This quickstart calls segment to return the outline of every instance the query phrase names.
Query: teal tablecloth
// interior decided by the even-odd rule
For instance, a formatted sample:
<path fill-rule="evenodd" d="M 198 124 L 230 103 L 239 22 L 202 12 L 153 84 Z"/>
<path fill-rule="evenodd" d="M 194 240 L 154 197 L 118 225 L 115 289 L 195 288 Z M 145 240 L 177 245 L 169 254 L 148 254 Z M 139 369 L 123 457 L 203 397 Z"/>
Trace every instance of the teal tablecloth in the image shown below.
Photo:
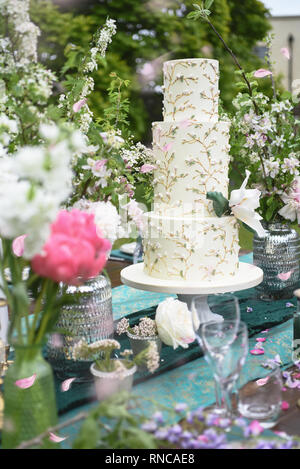
<path fill-rule="evenodd" d="M 266 375 L 269 371 L 261 365 L 268 359 L 273 359 L 276 355 L 280 356 L 283 368 L 289 366 L 292 362 L 292 347 L 293 331 L 292 314 L 295 309 L 295 303 L 293 299 L 273 303 L 270 310 L 270 302 L 263 302 L 257 299 L 255 289 L 249 289 L 238 293 L 241 309 L 242 319 L 245 314 L 254 315 L 260 331 L 265 324 L 270 329 L 262 334 L 267 339 L 264 345 L 265 351 L 264 355 L 254 356 L 249 352 L 246 363 L 241 373 L 239 386 L 250 380 L 257 379 Z M 132 391 L 137 395 L 155 400 L 164 405 L 171 406 L 179 402 L 186 402 L 191 410 L 199 406 L 206 406 L 215 402 L 213 376 L 204 358 L 202 357 L 168 371 L 147 381 L 137 384 Z M 146 292 L 125 286 L 121 286 L 113 289 L 113 310 L 115 320 L 136 311 L 154 306 L 167 297 L 172 295 Z M 71 411 L 61 417 L 61 421 L 70 418 L 82 410 L 87 410 L 97 404 L 91 403 Z M 78 427 L 74 425 L 63 430 L 64 434 L 70 436 L 65 442 L 65 447 L 69 447 Z M 255 346 L 257 337 L 262 336 L 261 332 L 250 338 L 249 351 Z M 151 404 L 144 406 L 143 411 L 150 416 L 154 410 Z M 272 324 L 277 322 L 275 317 L 280 313 L 284 322 L 273 327 Z M 252 255 L 243 256 L 240 260 L 246 262 L 252 263 Z"/>

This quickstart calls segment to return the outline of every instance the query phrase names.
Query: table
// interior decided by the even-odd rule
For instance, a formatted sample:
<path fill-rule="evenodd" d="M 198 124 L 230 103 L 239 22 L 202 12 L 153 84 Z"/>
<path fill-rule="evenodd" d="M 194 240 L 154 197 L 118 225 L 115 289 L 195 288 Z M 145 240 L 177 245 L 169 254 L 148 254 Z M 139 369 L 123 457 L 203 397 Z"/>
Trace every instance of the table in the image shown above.
<path fill-rule="evenodd" d="M 284 411 L 277 424 L 272 430 L 276 431 L 285 432 L 288 434 L 300 436 L 300 427 L 299 423 L 300 415 L 300 407 L 297 406 L 297 402 L 300 398 L 300 389 L 287 389 L 283 396 L 284 400 L 288 402 L 290 406 L 288 410 Z M 111 279 L 112 287 L 116 287 L 121 285 L 120 275 L 120 271 L 131 263 L 124 261 L 109 261 L 107 265 L 107 271 Z M 246 386 L 250 386 L 249 382 Z M 246 252 L 241 253 L 245 254 Z"/>

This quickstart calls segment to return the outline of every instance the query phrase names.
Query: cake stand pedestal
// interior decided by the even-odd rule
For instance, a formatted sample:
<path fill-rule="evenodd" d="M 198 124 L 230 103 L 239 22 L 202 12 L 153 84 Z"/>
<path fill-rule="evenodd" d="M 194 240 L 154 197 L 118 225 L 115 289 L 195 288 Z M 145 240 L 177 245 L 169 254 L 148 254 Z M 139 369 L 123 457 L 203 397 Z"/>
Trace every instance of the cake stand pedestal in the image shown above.
<path fill-rule="evenodd" d="M 185 302 L 190 310 L 194 296 L 202 297 L 202 304 L 198 312 L 200 323 L 211 321 L 219 321 L 224 320 L 222 316 L 214 314 L 210 309 L 208 303 L 208 295 L 215 294 L 234 292 L 254 287 L 261 283 L 263 279 L 263 272 L 260 268 L 250 264 L 240 262 L 238 272 L 233 276 L 229 276 L 221 280 L 207 281 L 202 281 L 168 280 L 160 279 L 149 276 L 144 271 L 144 263 L 139 263 L 128 266 L 121 271 L 121 280 L 123 284 L 138 289 L 154 292 L 177 294 L 179 300 Z"/>

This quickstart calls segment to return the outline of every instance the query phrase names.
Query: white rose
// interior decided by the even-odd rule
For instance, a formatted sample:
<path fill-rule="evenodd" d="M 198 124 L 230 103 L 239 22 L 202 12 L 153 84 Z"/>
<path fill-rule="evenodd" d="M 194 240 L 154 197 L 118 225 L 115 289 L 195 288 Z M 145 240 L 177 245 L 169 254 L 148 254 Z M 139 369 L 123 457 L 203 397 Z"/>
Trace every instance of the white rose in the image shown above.
<path fill-rule="evenodd" d="M 168 298 L 160 303 L 157 308 L 155 317 L 158 333 L 162 341 L 167 345 L 171 346 L 175 349 L 179 346 L 184 348 L 188 348 L 188 345 L 195 340 L 195 334 L 193 325 L 192 314 L 188 309 L 187 304 L 176 299 L 172 298 Z"/>

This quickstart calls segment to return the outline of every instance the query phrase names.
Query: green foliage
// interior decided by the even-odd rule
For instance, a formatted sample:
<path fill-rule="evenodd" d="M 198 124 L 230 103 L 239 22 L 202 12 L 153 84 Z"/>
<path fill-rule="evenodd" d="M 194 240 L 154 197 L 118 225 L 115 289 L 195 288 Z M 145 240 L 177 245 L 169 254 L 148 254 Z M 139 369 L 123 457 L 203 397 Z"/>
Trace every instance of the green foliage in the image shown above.
<path fill-rule="evenodd" d="M 73 449 L 156 449 L 158 446 L 158 442 L 153 435 L 141 429 L 141 425 L 146 418 L 129 410 L 137 404 L 134 399 L 124 392 L 113 396 L 99 404 L 96 409 L 93 409 L 85 420 L 73 444 Z"/>
<path fill-rule="evenodd" d="M 217 216 L 220 217 L 230 212 L 229 201 L 225 198 L 221 192 L 208 192 L 206 196 L 207 198 L 208 199 L 213 201 L 213 204 L 214 210 Z"/>
<path fill-rule="evenodd" d="M 52 2 L 44 0 L 32 0 L 32 19 L 42 30 L 40 54 L 46 65 L 59 73 L 64 63 L 64 53 L 68 54 L 70 44 L 84 51 L 89 44 L 90 38 L 99 25 L 104 24 L 107 16 L 116 19 L 118 31 L 106 57 L 106 64 L 93 74 L 95 89 L 89 103 L 91 110 L 102 119 L 109 100 L 107 90 L 110 83 L 110 73 L 115 72 L 123 81 L 130 80 L 130 86 L 125 91 L 130 103 L 129 111 L 130 129 L 136 139 L 151 140 L 151 121 L 161 120 L 162 96 L 154 92 L 154 84 L 143 89 L 137 70 L 145 63 L 157 59 L 161 60 L 155 81 L 157 85 L 162 85 L 162 61 L 169 59 L 192 57 L 212 57 L 219 60 L 221 72 L 220 81 L 221 97 L 226 110 L 232 109 L 232 101 L 236 91 L 233 83 L 238 80 L 233 75 L 234 65 L 213 33 L 205 22 L 190 21 L 186 15 L 196 10 L 194 6 L 202 3 L 190 0 L 180 3 L 174 0 L 163 1 L 159 0 L 117 0 L 89 1 L 90 8 L 82 9 L 78 12 L 61 12 Z M 240 58 L 245 71 L 260 67 L 261 62 L 251 51 L 257 42 L 263 39 L 270 27 L 267 17 L 267 11 L 262 2 L 258 0 L 246 0 L 242 2 L 238 0 L 206 0 L 204 4 L 204 10 L 211 10 L 215 26 Z M 68 76 L 75 74 L 70 61 L 68 67 Z"/>

